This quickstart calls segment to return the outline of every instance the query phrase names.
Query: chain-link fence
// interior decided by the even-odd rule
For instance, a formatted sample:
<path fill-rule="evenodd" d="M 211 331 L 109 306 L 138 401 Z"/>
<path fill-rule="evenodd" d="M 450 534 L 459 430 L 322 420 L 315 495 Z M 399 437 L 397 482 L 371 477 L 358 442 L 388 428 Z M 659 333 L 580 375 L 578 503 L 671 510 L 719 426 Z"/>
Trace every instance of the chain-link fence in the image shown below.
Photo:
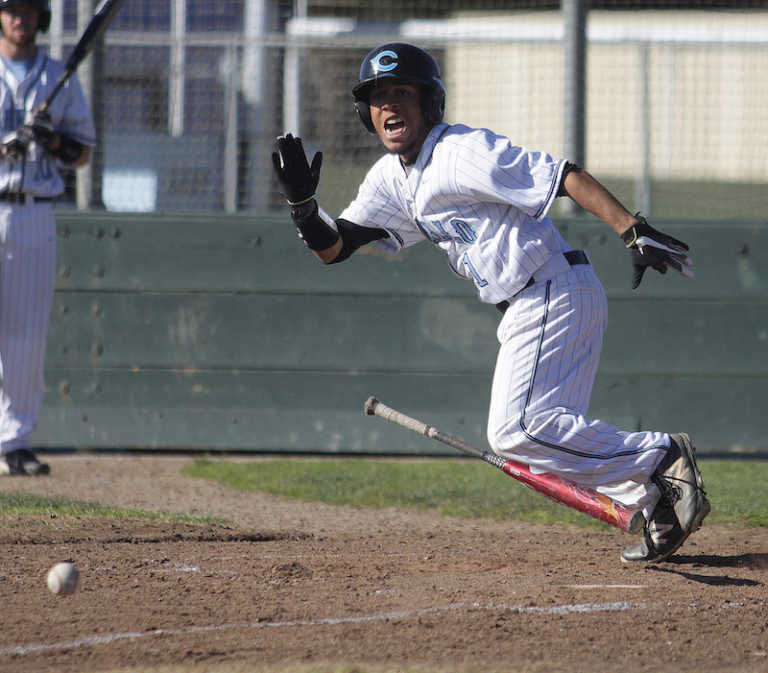
<path fill-rule="evenodd" d="M 384 2 L 340 0 L 133 0 L 126 2 L 83 77 L 97 117 L 101 146 L 90 169 L 78 175 L 79 188 L 69 190 L 72 203 L 118 211 L 266 212 L 283 204 L 271 174 L 270 152 L 275 137 L 286 130 L 301 135 L 309 152 L 322 148 L 325 158 L 319 195 L 325 208 L 335 214 L 352 198 L 365 171 L 382 151 L 377 139 L 365 131 L 353 111 L 351 92 L 362 58 L 376 44 L 406 40 L 427 47 L 440 61 L 448 94 L 446 120 L 491 128 L 519 144 L 561 155 L 566 147 L 565 123 L 573 102 L 564 95 L 563 18 L 558 2 L 391 0 Z M 592 2 L 587 21 L 585 104 L 585 164 L 629 206 L 657 215 L 703 217 L 761 217 L 766 203 L 764 184 L 768 175 L 768 91 L 762 84 L 768 63 L 768 6 L 763 2 L 635 2 Z M 44 37 L 54 55 L 66 56 L 82 28 L 89 0 L 54 0 L 52 30 Z"/>

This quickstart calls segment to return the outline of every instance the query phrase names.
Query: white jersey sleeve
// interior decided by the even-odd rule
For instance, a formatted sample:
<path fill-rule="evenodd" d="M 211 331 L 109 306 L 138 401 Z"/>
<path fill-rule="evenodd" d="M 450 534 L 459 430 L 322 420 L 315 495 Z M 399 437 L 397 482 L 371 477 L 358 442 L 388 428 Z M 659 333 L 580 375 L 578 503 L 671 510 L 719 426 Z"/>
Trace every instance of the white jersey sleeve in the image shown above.
<path fill-rule="evenodd" d="M 544 218 L 555 200 L 565 162 L 546 153 L 512 145 L 506 137 L 496 135 L 484 128 L 469 134 L 462 134 L 462 142 L 456 145 L 455 176 L 456 192 L 480 203 L 492 202 L 509 204 L 537 220 Z"/>
<path fill-rule="evenodd" d="M 388 238 L 378 240 L 372 243 L 388 252 L 396 252 L 403 248 L 425 240 L 425 236 L 410 215 L 406 196 L 400 188 L 400 183 L 405 174 L 397 158 L 393 155 L 386 155 L 374 164 L 360 186 L 356 197 L 342 213 L 340 217 L 361 226 L 382 228 L 388 232 Z"/>

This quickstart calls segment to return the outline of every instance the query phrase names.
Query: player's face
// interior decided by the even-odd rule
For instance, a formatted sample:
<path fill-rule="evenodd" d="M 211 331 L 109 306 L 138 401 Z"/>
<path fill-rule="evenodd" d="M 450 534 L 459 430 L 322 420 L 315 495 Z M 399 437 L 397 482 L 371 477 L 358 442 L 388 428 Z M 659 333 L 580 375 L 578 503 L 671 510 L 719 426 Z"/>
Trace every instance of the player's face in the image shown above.
<path fill-rule="evenodd" d="M 34 44 L 39 20 L 40 10 L 34 5 L 23 3 L 11 5 L 0 11 L 0 25 L 2 29 L 3 37 L 18 46 L 27 46 Z"/>
<path fill-rule="evenodd" d="M 421 104 L 421 91 L 418 85 L 388 79 L 383 81 L 371 90 L 369 99 L 371 118 L 377 134 L 388 151 L 399 155 L 406 164 L 412 163 L 417 157 L 423 143 L 429 132 L 423 116 Z"/>

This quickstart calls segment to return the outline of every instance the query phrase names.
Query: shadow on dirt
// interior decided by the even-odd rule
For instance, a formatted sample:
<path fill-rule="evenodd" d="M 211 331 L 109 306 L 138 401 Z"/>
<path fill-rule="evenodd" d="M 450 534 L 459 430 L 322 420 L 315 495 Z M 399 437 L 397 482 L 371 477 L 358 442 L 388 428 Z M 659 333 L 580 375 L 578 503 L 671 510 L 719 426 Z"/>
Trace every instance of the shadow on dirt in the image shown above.
<path fill-rule="evenodd" d="M 730 556 L 720 555 L 674 555 L 666 562 L 676 564 L 687 564 L 697 566 L 743 568 L 754 570 L 768 569 L 768 553 L 751 553 Z"/>
<path fill-rule="evenodd" d="M 755 553 L 730 556 L 718 555 L 698 555 L 694 556 L 678 555 L 672 557 L 665 562 L 674 566 L 690 565 L 695 568 L 734 568 L 752 570 L 763 570 L 768 568 L 768 554 Z M 665 566 L 651 566 L 653 570 L 681 575 L 687 579 L 712 586 L 761 586 L 761 582 L 751 579 L 732 577 L 725 575 L 706 575 L 663 565 Z"/>

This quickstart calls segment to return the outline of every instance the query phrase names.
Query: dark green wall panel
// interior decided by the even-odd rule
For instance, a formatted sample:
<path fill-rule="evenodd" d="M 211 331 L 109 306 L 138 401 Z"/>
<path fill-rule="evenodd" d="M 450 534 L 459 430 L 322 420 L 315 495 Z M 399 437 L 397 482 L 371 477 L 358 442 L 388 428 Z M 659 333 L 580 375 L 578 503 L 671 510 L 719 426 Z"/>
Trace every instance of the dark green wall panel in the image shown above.
<path fill-rule="evenodd" d="M 140 217 L 123 215 L 105 216 L 86 215 L 74 219 L 63 215 L 58 218 L 59 245 L 58 288 L 65 289 L 172 291 L 303 292 L 323 293 L 342 292 L 384 295 L 397 294 L 472 295 L 472 285 L 453 275 L 440 253 L 427 245 L 419 245 L 396 256 L 381 254 L 372 249 L 363 250 L 343 264 L 326 267 L 298 240 L 295 227 L 288 216 L 264 218 L 237 216 Z"/>
<path fill-rule="evenodd" d="M 62 432 L 71 445 L 89 447 L 187 448 L 279 451 L 283 450 L 337 452 L 413 452 L 454 454 L 453 450 L 376 418 L 363 415 L 364 401 L 371 395 L 421 415 L 474 443 L 484 443 L 485 417 L 491 386 L 486 375 L 429 375 L 394 373 L 350 373 L 222 371 L 116 370 L 48 370 L 49 403 L 38 430 L 42 445 L 63 445 Z"/>
<path fill-rule="evenodd" d="M 59 275 L 48 345 L 47 392 L 35 442 L 42 446 L 180 448 L 282 451 L 453 453 L 392 424 L 362 416 L 362 404 L 369 394 L 483 447 L 499 313 L 475 300 L 472 284 L 452 275 L 440 253 L 425 243 L 393 257 L 363 250 L 342 265 L 324 267 L 300 244 L 288 216 L 147 216 L 58 213 Z M 609 294 L 609 328 L 589 414 L 630 430 L 641 428 L 692 432 L 703 451 L 768 450 L 768 440 L 761 429 L 761 402 L 768 388 L 768 226 L 760 222 L 653 222 L 692 245 L 696 279 L 648 272 L 639 291 L 631 291 L 629 255 L 616 235 L 587 217 L 558 223 L 573 247 L 586 249 Z"/>
<path fill-rule="evenodd" d="M 609 317 L 600 371 L 614 373 L 685 375 L 723 375 L 768 376 L 768 301 L 676 299 L 648 299 L 638 297 L 609 299 Z"/>
<path fill-rule="evenodd" d="M 341 265 L 326 267 L 316 262 L 311 254 L 297 239 L 294 226 L 287 215 L 277 214 L 271 217 L 190 215 L 186 216 L 75 215 L 59 214 L 59 288 L 64 289 L 121 289 L 162 291 L 256 291 L 373 294 L 395 294 L 474 296 L 472 284 L 453 275 L 439 252 L 425 242 L 394 256 L 386 256 L 368 248 Z M 762 222 L 724 221 L 713 223 L 654 221 L 654 225 L 690 243 L 696 276 L 695 281 L 671 274 L 664 278 L 649 271 L 640 290 L 633 292 L 630 287 L 631 270 L 628 254 L 619 238 L 602 223 L 587 218 L 558 220 L 557 224 L 573 247 L 586 249 L 611 296 L 729 298 L 768 298 L 768 227 Z"/>
<path fill-rule="evenodd" d="M 48 366 L 169 367 L 338 370 L 465 371 L 486 372 L 494 365 L 497 345 L 495 332 L 500 316 L 496 309 L 470 298 L 401 296 L 198 293 L 135 293 L 59 292 L 54 305 Z M 648 298 L 611 298 L 602 367 L 607 372 L 674 374 L 768 374 L 768 300 L 739 301 Z"/>
<path fill-rule="evenodd" d="M 370 395 L 413 416 L 485 449 L 485 424 L 490 391 L 490 375 L 472 375 L 385 373 L 214 372 L 154 370 L 57 370 L 48 371 L 48 404 L 39 426 L 40 446 L 58 446 L 222 449 L 272 451 L 373 452 L 454 454 L 453 450 L 382 420 L 363 415 L 363 404 Z M 590 415 L 629 431 L 652 429 L 690 432 L 701 451 L 743 451 L 766 450 L 760 422 L 765 392 L 765 379 L 736 377 L 597 376 Z"/>
<path fill-rule="evenodd" d="M 562 223 L 560 228 L 572 247 L 586 249 L 610 296 L 643 297 L 684 297 L 732 299 L 737 298 L 768 298 L 768 226 L 762 222 L 737 222 L 721 221 L 713 223 L 654 221 L 654 226 L 684 241 L 690 246 L 695 278 L 690 280 L 673 271 L 663 276 L 653 271 L 647 271 L 639 290 L 631 291 L 631 268 L 628 254 L 621 242 L 605 224 L 589 219 L 581 221 L 570 220 Z"/>
<path fill-rule="evenodd" d="M 687 432 L 692 436 L 700 452 L 722 452 L 751 453 L 768 451 L 768 442 L 761 427 L 768 380 L 764 377 L 725 376 L 658 376 L 608 375 L 600 373 L 595 381 L 589 415 L 611 423 L 624 430 L 659 430 L 669 432 Z"/>
<path fill-rule="evenodd" d="M 123 366 L 337 370 L 335 369 L 454 371 L 485 370 L 493 364 L 495 354 L 494 331 L 500 315 L 496 309 L 469 299 L 395 296 L 378 298 L 330 295 L 278 295 L 187 293 L 58 293 L 54 308 L 48 358 L 49 366 Z"/>

